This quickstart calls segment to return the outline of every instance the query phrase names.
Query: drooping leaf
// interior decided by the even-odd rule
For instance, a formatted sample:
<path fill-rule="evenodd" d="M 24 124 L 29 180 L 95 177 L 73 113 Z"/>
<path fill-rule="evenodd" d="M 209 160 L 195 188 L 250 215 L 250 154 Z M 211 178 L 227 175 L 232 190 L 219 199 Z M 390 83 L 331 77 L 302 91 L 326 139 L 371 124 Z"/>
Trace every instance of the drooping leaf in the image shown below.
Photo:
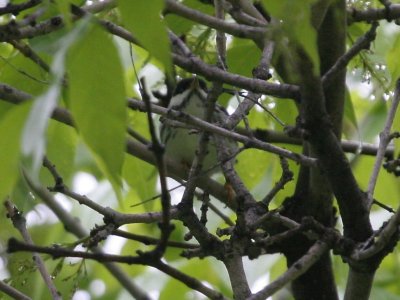
<path fill-rule="evenodd" d="M 119 9 L 121 13 L 124 24 L 148 51 L 153 56 L 161 62 L 168 73 L 172 71 L 172 64 L 170 54 L 170 49 L 168 37 L 165 25 L 161 17 L 161 13 L 164 7 L 164 1 L 160 0 L 145 1 L 125 0 L 119 0 Z"/>
<path fill-rule="evenodd" d="M 78 128 L 85 142 L 94 153 L 101 168 L 106 173 L 119 197 L 120 174 L 124 156 L 126 120 L 125 95 L 123 72 L 117 50 L 113 42 L 100 27 L 92 25 L 85 33 L 77 44 L 69 52 L 68 64 L 70 92 L 69 104 Z"/>
<path fill-rule="evenodd" d="M 384 126 L 387 114 L 387 109 L 385 101 L 378 100 L 380 101 L 375 101 L 374 105 L 368 111 L 362 121 L 360 125 L 360 131 L 363 142 L 364 141 L 372 142 L 377 136 Z"/>
<path fill-rule="evenodd" d="M 345 98 L 344 115 L 345 119 L 349 121 L 354 127 L 357 131 L 358 129 L 357 119 L 356 116 L 355 111 L 351 97 L 350 93 L 349 93 L 348 89 L 346 89 L 345 93 Z"/>
<path fill-rule="evenodd" d="M 313 63 L 313 68 L 314 74 L 318 74 L 319 70 L 319 58 L 317 46 L 317 34 L 315 29 L 312 25 L 312 5 L 316 0 L 295 0 L 271 1 L 263 0 L 263 1 L 271 14 L 277 21 L 274 25 L 282 29 L 285 35 L 289 38 L 291 47 L 295 48 L 297 45 L 301 46 Z"/>
<path fill-rule="evenodd" d="M 0 199 L 4 199 L 4 197 L 10 193 L 19 176 L 19 167 L 18 167 L 20 155 L 20 147 L 21 135 L 25 121 L 31 107 L 31 103 L 25 103 L 27 104 L 22 104 L 11 109 L 4 115 L 0 121 L 0 134 L 1 138 L 0 147 L 0 153 L 1 157 L 0 162 Z"/>
<path fill-rule="evenodd" d="M 400 66 L 398 56 L 399 58 L 399 54 L 398 50 L 400 46 L 400 34 L 397 34 L 395 38 L 394 37 L 394 42 L 392 46 L 389 50 L 386 55 L 386 59 L 387 63 L 392 79 L 393 82 L 398 78 L 400 77 Z"/>
<path fill-rule="evenodd" d="M 22 147 L 22 152 L 30 161 L 30 169 L 35 174 L 38 172 L 44 153 L 46 145 L 45 134 L 49 119 L 59 100 L 63 83 L 64 83 L 65 65 L 65 60 L 66 52 L 75 40 L 77 39 L 86 23 L 82 22 L 71 31 L 60 43 L 58 51 L 55 53 L 51 68 L 51 72 L 53 76 L 50 86 L 45 92 L 36 98 L 33 106 L 26 123 L 23 134 Z"/>

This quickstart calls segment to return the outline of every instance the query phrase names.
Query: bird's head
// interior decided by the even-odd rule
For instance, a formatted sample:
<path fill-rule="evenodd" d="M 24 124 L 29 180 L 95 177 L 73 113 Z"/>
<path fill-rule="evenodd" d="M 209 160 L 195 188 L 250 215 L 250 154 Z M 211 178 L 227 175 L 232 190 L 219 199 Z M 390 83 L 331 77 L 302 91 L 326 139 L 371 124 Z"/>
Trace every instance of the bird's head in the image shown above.
<path fill-rule="evenodd" d="M 178 82 L 175 88 L 170 102 L 168 107 L 174 109 L 180 110 L 186 106 L 191 99 L 200 99 L 201 102 L 205 103 L 207 96 L 207 86 L 205 81 L 195 76 L 194 77 L 183 79 Z"/>

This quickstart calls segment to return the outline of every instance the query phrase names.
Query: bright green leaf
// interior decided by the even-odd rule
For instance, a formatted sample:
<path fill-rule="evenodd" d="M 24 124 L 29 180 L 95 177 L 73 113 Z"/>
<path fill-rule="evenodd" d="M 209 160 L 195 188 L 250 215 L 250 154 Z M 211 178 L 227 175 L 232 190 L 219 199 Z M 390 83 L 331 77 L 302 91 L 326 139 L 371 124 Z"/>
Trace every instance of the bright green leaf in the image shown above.
<path fill-rule="evenodd" d="M 67 26 L 71 26 L 70 9 L 70 1 L 68 0 L 59 0 L 55 1 L 55 5 L 56 5 L 58 10 L 61 14 L 63 16 L 64 22 L 65 22 Z"/>
<path fill-rule="evenodd" d="M 155 168 L 149 164 L 137 158 L 131 156 L 127 156 L 125 160 L 123 170 L 123 174 L 124 178 L 132 189 L 138 194 L 139 198 L 139 202 L 145 201 L 153 197 L 157 194 L 155 189 L 156 185 L 157 174 Z M 144 205 L 147 210 L 153 209 L 155 201 L 159 201 L 157 198 L 156 200 L 145 202 Z M 135 204 L 134 202 L 129 205 Z"/>
<path fill-rule="evenodd" d="M 400 132 L 400 110 L 398 107 L 397 109 L 393 123 L 392 130 L 394 132 Z M 393 139 L 394 144 L 395 148 L 395 157 L 399 157 L 398 156 L 400 152 L 400 139 L 396 138 L 398 139 Z M 393 99 L 389 102 L 392 103 Z M 400 78 L 398 79 L 399 81 L 400 79 Z"/>
<path fill-rule="evenodd" d="M 80 41 L 70 50 L 68 63 L 70 94 L 70 107 L 80 133 L 90 149 L 94 152 L 100 166 L 110 179 L 116 192 L 119 197 L 120 174 L 124 157 L 126 121 L 125 94 L 123 71 L 116 47 L 111 40 L 100 27 L 92 26 L 84 35 Z"/>
<path fill-rule="evenodd" d="M 172 72 L 172 63 L 170 55 L 170 47 L 166 28 L 161 17 L 161 13 L 164 7 L 164 1 L 160 0 L 145 1 L 123 0 L 119 0 L 119 8 L 125 25 L 150 53 L 164 65 L 166 72 Z"/>
<path fill-rule="evenodd" d="M 315 29 L 312 25 L 312 11 L 311 13 L 312 6 L 315 0 L 296 0 L 270 1 L 264 0 L 265 6 L 274 18 L 282 22 L 276 22 L 274 25 L 282 29 L 289 39 L 291 43 L 292 47 L 296 45 L 300 45 L 312 61 L 314 66 L 313 70 L 316 75 L 319 71 L 319 58 L 317 46 L 317 33 Z M 294 13 L 287 13 L 289 12 L 296 12 Z"/>
<path fill-rule="evenodd" d="M 73 172 L 75 155 L 77 143 L 77 135 L 75 129 L 55 121 L 51 120 L 47 132 L 47 143 L 46 156 L 56 167 L 58 172 L 62 175 L 64 181 L 66 184 Z M 41 182 L 45 183 L 46 186 L 54 185 L 54 179 L 47 169 L 41 169 Z"/>
<path fill-rule="evenodd" d="M 0 121 L 0 137 L 1 135 L 0 152 L 1 156 L 0 163 L 0 199 L 4 199 L 4 197 L 10 193 L 19 176 L 19 167 L 18 167 L 20 155 L 20 142 L 22 130 L 29 111 L 31 107 L 31 103 L 25 103 L 27 104 L 22 104 L 10 110 Z"/>
<path fill-rule="evenodd" d="M 247 40 L 234 38 L 227 53 L 227 63 L 231 72 L 239 74 L 246 76 L 252 76 L 252 71 L 254 67 L 258 65 L 261 56 L 261 52 L 259 48 L 251 41 Z"/>
<path fill-rule="evenodd" d="M 382 129 L 385 123 L 386 118 L 387 114 L 387 109 L 385 101 L 375 101 L 374 105 L 372 106 L 363 119 L 360 125 L 360 130 L 361 136 L 363 141 L 367 141 L 369 142 L 373 141 Z"/>
<path fill-rule="evenodd" d="M 350 122 L 354 127 L 354 128 L 358 130 L 357 118 L 356 117 L 355 111 L 351 97 L 350 93 L 349 93 L 348 89 L 346 89 L 345 93 L 345 100 L 344 113 L 345 119 L 350 121 Z"/>
<path fill-rule="evenodd" d="M 1 68 L 0 79 L 2 83 L 6 83 L 18 89 L 28 93 L 35 96 L 41 94 L 48 86 L 48 77 L 45 71 L 40 68 L 37 64 L 27 59 L 21 54 L 11 55 L 9 58 L 9 54 L 4 54 L 0 56 L 0 66 Z"/>
<path fill-rule="evenodd" d="M 400 34 L 399 34 L 394 38 L 394 42 L 392 46 L 389 50 L 386 55 L 386 59 L 387 63 L 392 79 L 393 82 L 398 78 L 400 77 L 400 66 L 398 57 L 399 57 L 400 39 Z"/>
<path fill-rule="evenodd" d="M 66 52 L 72 44 L 79 36 L 82 30 L 85 26 L 87 22 L 81 22 L 74 29 L 74 30 L 67 34 L 60 44 L 58 50 L 54 56 L 51 67 L 51 72 L 53 76 L 51 83 L 47 91 L 40 95 L 36 98 L 32 109 L 26 122 L 23 134 L 22 147 L 23 155 L 29 158 L 32 172 L 37 173 L 41 164 L 44 153 L 46 140 L 45 139 L 45 133 L 48 123 L 48 121 L 57 104 L 60 97 L 62 87 L 64 82 L 65 68 L 65 60 Z"/>

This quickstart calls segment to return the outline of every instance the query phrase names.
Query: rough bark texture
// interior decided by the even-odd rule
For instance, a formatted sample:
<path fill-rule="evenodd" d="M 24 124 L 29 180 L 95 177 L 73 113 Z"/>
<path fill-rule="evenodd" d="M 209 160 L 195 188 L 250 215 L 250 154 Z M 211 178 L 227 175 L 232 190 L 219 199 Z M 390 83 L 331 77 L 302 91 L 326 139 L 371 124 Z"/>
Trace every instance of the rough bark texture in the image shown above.
<path fill-rule="evenodd" d="M 305 216 L 312 216 L 326 226 L 334 226 L 333 195 L 327 174 L 321 169 L 311 169 L 301 166 L 294 196 L 289 203 L 286 214 L 292 218 L 300 220 Z M 320 59 L 320 71 L 321 77 L 345 51 L 345 1 L 338 0 L 332 3 L 325 12 L 323 3 L 315 7 L 314 12 L 313 25 L 318 28 L 318 43 Z M 293 293 L 296 299 L 338 299 L 330 255 L 327 253 L 307 272 L 292 283 Z M 331 127 L 335 135 L 340 138 L 342 126 L 345 84 L 345 69 L 335 79 L 332 85 L 324 89 L 323 94 L 325 98 L 325 109 L 327 114 L 317 121 Z M 292 243 L 285 252 L 289 266 L 296 262 L 308 249 L 312 244 L 304 238 L 299 238 L 299 240 Z M 303 153 L 316 157 L 320 156 L 321 149 L 316 148 L 316 143 L 305 142 Z M 300 108 L 301 115 L 307 110 L 306 103 L 301 103 Z M 313 84 L 311 79 L 308 83 Z"/>

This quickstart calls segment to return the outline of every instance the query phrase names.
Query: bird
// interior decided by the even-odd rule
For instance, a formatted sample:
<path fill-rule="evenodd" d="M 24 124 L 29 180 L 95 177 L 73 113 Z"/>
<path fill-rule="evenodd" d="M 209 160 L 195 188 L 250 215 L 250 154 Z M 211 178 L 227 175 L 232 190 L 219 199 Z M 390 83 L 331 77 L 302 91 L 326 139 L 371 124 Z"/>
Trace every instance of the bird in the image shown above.
<path fill-rule="evenodd" d="M 196 152 L 200 135 L 200 131 L 176 126 L 169 119 L 163 118 L 161 122 L 160 138 L 165 147 L 165 155 L 171 159 L 188 167 L 192 165 Z M 207 96 L 208 92 L 206 82 L 196 76 L 183 79 L 177 83 L 172 95 L 167 109 L 177 110 L 204 120 L 207 104 Z M 205 157 L 202 164 L 202 169 L 207 175 L 211 175 L 221 170 L 220 165 L 218 161 L 215 140 L 212 134 L 208 144 L 208 152 Z M 223 123 L 229 115 L 225 109 L 216 104 L 212 118 L 212 122 Z M 234 156 L 237 149 L 237 144 L 232 140 L 223 137 L 224 144 L 227 148 L 229 155 Z"/>

